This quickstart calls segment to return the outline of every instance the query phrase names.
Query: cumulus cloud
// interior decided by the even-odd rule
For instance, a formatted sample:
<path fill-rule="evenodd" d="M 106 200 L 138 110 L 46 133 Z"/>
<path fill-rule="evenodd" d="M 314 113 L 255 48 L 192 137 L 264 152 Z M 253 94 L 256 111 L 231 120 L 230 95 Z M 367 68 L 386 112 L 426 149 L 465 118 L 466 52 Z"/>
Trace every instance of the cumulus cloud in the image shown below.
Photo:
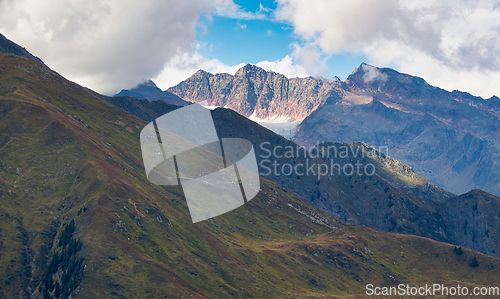
<path fill-rule="evenodd" d="M 287 55 L 280 60 L 272 61 L 262 61 L 257 63 L 256 65 L 268 71 L 273 71 L 277 73 L 280 73 L 284 75 L 288 78 L 299 77 L 306 77 L 310 75 L 303 66 L 294 64 L 293 58 Z"/>
<path fill-rule="evenodd" d="M 500 5 L 496 0 L 452 1 L 439 1 L 435 0 L 421 1 L 382 0 L 378 1 L 362 0 L 345 1 L 337 0 L 278 0 L 278 7 L 275 13 L 276 19 L 293 25 L 295 33 L 303 39 L 305 46 L 319 47 L 324 54 L 352 52 L 364 53 L 368 56 L 371 63 L 378 65 L 397 65 L 401 71 L 433 79 L 427 80 L 432 84 L 436 84 L 449 89 L 456 88 L 468 90 L 484 96 L 491 96 L 491 91 L 500 95 L 500 87 L 487 84 L 489 76 L 497 76 L 500 72 Z M 458 73 L 462 79 L 454 82 L 445 78 L 457 78 Z M 478 74 L 484 83 L 479 83 L 474 79 Z"/>
<path fill-rule="evenodd" d="M 188 78 L 200 69 L 204 70 L 211 73 L 226 73 L 234 75 L 237 70 L 245 65 L 245 63 L 229 66 L 216 59 L 209 59 L 199 53 L 196 51 L 190 51 L 179 54 L 172 58 L 164 67 L 160 74 L 153 79 L 157 86 L 163 90 L 176 85 L 184 80 Z M 200 47 L 198 44 L 196 48 Z"/>
<path fill-rule="evenodd" d="M 291 54 L 294 59 L 309 73 L 318 75 L 322 75 L 329 69 L 326 65 L 327 60 L 329 59 L 331 55 L 326 55 L 318 46 L 313 43 L 309 43 L 305 45 L 301 45 L 298 43 L 294 43 L 290 45 L 293 49 Z"/>
<path fill-rule="evenodd" d="M 142 1 L 120 0 L 49 0 L 45 1 L 29 0 L 14 1 L 0 0 L 0 31 L 8 38 L 25 47 L 33 54 L 40 57 L 46 64 L 68 78 L 103 93 L 112 93 L 123 87 L 130 86 L 155 76 L 162 70 L 165 63 L 172 57 L 189 49 L 195 38 L 194 28 L 200 14 L 211 13 L 214 4 L 204 0 L 179 1 L 173 0 L 154 0 Z"/>

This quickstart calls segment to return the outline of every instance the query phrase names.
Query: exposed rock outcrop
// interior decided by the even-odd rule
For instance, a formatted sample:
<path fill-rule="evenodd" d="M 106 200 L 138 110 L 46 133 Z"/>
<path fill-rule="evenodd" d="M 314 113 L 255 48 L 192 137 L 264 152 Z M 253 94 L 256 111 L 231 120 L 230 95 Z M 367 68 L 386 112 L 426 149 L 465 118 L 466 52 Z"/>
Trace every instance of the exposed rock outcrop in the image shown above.
<path fill-rule="evenodd" d="M 341 90 L 342 82 L 336 78 L 329 80 L 321 78 L 293 78 L 289 79 L 283 75 L 273 72 L 268 72 L 256 66 L 248 64 L 237 71 L 234 76 L 227 74 L 213 74 L 200 70 L 186 80 L 175 86 L 166 90 L 186 100 L 194 102 L 207 101 L 210 106 L 228 107 L 247 117 L 253 116 L 262 119 L 266 119 L 274 117 L 285 117 L 291 120 L 302 120 L 306 117 L 320 105 L 326 101 L 334 101 L 340 97 L 337 92 Z"/>

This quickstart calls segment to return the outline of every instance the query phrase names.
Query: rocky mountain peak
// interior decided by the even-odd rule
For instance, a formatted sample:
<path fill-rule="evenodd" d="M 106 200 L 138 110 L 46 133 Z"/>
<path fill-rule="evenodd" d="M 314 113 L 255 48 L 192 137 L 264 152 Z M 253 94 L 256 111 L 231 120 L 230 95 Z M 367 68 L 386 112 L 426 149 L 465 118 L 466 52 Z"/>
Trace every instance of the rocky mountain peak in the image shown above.
<path fill-rule="evenodd" d="M 493 96 L 487 99 L 486 100 L 489 105 L 489 106 L 494 107 L 500 107 L 500 98 L 497 97 L 497 96 Z"/>
<path fill-rule="evenodd" d="M 157 88 L 159 89 L 155 83 L 151 80 L 148 80 L 142 83 L 138 85 L 141 85 L 147 87 Z"/>
<path fill-rule="evenodd" d="M 117 94 L 113 96 L 117 97 L 126 96 L 133 97 L 139 99 L 145 99 L 151 101 L 163 100 L 168 103 L 179 106 L 183 106 L 189 104 L 183 100 L 179 97 L 167 91 L 162 91 L 152 80 L 148 80 L 129 90 L 123 89 Z"/>
<path fill-rule="evenodd" d="M 212 74 L 204 70 L 200 69 L 199 69 L 196 73 L 191 76 L 193 78 L 199 78 L 208 76 L 212 76 Z"/>
<path fill-rule="evenodd" d="M 342 100 L 331 105 L 322 105 L 305 119 L 298 128 L 294 140 L 303 145 L 308 146 L 320 139 L 346 142 L 363 141 L 375 146 L 386 146 L 390 155 L 412 166 L 419 173 L 446 189 L 457 194 L 466 192 L 473 188 L 479 188 L 498 196 L 500 192 L 498 183 L 500 175 L 499 159 L 500 125 L 500 100 L 496 97 L 485 99 L 457 90 L 450 92 L 428 84 L 424 79 L 399 72 L 389 68 L 379 68 L 363 63 L 345 81 L 346 91 L 342 96 Z M 365 101 L 363 97 L 373 100 Z"/>
<path fill-rule="evenodd" d="M 410 90 L 412 91 L 416 91 L 420 89 L 430 89 L 432 88 L 424 79 L 399 72 L 390 68 L 380 68 L 364 63 L 362 63 L 347 79 L 345 82 L 351 89 L 358 90 L 364 90 L 372 92 L 385 92 L 389 91 L 394 92 L 401 92 Z"/>
<path fill-rule="evenodd" d="M 238 70 L 235 74 L 235 77 L 245 77 L 249 75 L 257 75 L 255 74 L 262 75 L 266 75 L 267 73 L 265 70 L 257 66 L 250 64 L 248 64 Z"/>
<path fill-rule="evenodd" d="M 363 63 L 357 68 L 356 68 L 346 81 L 347 84 L 353 87 L 361 88 L 365 88 L 369 85 L 378 85 L 383 84 L 387 82 L 389 78 L 389 76 L 386 69 L 382 69 L 365 63 Z"/>
<path fill-rule="evenodd" d="M 328 81 L 334 83 L 337 82 L 343 82 L 336 76 L 335 76 Z"/>

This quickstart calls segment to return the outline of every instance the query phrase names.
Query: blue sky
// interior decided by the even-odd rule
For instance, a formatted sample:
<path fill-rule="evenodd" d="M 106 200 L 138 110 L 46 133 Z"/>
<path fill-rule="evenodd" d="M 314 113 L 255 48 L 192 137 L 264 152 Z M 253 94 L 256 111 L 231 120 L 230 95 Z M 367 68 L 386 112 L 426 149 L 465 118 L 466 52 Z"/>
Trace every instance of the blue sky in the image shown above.
<path fill-rule="evenodd" d="M 82 1 L 50 0 L 50 4 L 36 0 L 0 1 L 0 33 L 24 47 L 66 78 L 105 94 L 113 94 L 124 88 L 131 88 L 148 79 L 153 79 L 161 89 L 166 89 L 188 78 L 200 68 L 213 73 L 224 72 L 233 74 L 247 62 L 283 74 L 288 77 L 321 76 L 329 78 L 337 75 L 342 81 L 363 62 L 379 67 L 390 67 L 399 71 L 424 78 L 428 83 L 449 90 L 457 89 L 487 98 L 500 93 L 500 2 L 496 0 L 416 1 L 394 0 L 284 0 L 268 1 L 212 0 L 90 0 Z"/>
<path fill-rule="evenodd" d="M 278 60 L 290 53 L 290 46 L 296 39 L 291 26 L 287 24 L 273 20 L 269 13 L 264 11 L 265 19 L 257 20 L 242 20 L 229 17 L 206 15 L 201 16 L 196 31 L 196 40 L 206 45 L 201 52 L 209 58 L 215 58 L 227 64 L 238 64 L 242 62 L 253 63 L 257 63 L 264 60 Z M 260 12 L 261 6 L 272 10 L 276 9 L 276 2 L 272 1 L 234 1 L 235 4 L 241 6 L 241 10 L 256 13 Z"/>
<path fill-rule="evenodd" d="M 228 65 L 236 65 L 242 63 L 256 64 L 264 60 L 272 61 L 279 60 L 293 52 L 293 44 L 302 42 L 301 38 L 294 33 L 293 28 L 290 24 L 269 19 L 261 20 L 241 20 L 225 17 L 211 17 L 201 16 L 196 32 L 196 40 L 203 45 L 199 52 L 209 59 L 216 59 Z M 367 62 L 367 56 L 360 53 L 345 52 L 328 56 L 325 64 L 326 68 L 317 73 L 311 73 L 311 75 L 320 75 L 327 78 L 336 76 L 343 80 L 357 67 L 363 62 Z M 250 11 L 259 11 L 259 6 L 252 1 L 234 1 L 244 9 Z M 277 5 L 268 5 L 274 10 Z"/>
<path fill-rule="evenodd" d="M 256 64 L 262 61 L 274 61 L 279 60 L 293 52 L 293 43 L 303 43 L 300 37 L 294 33 L 293 25 L 288 22 L 278 21 L 272 17 L 272 13 L 277 7 L 277 1 L 243 1 L 234 1 L 242 10 L 255 13 L 261 12 L 268 16 L 264 19 L 252 20 L 242 20 L 229 17 L 209 16 L 201 16 L 196 31 L 196 39 L 204 46 L 199 52 L 209 59 L 216 59 L 228 65 L 234 65 L 242 63 Z M 313 72 L 309 75 L 320 75 L 327 78 L 335 76 L 344 81 L 352 71 L 362 63 L 367 61 L 367 56 L 362 53 L 344 52 L 323 57 L 326 68 L 318 72 Z"/>

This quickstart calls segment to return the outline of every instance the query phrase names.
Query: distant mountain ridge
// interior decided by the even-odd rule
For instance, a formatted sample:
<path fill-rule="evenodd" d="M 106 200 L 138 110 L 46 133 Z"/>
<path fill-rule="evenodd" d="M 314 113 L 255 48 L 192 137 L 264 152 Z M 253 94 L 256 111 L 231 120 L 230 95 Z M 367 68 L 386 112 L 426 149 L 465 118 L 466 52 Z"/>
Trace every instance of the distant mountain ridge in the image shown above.
<path fill-rule="evenodd" d="M 166 90 L 186 100 L 194 102 L 207 101 L 210 106 L 227 107 L 247 117 L 252 116 L 261 119 L 277 118 L 282 117 L 295 121 L 301 121 L 313 111 L 322 103 L 332 96 L 337 96 L 334 90 L 343 84 L 338 78 L 329 80 L 322 78 L 293 78 L 289 79 L 283 75 L 272 71 L 268 72 L 261 68 L 253 65 L 248 64 L 241 68 L 233 75 L 223 73 L 214 75 L 205 71 L 200 70 L 186 80 Z"/>
<path fill-rule="evenodd" d="M 128 90 L 122 89 L 118 94 L 114 95 L 115 97 L 126 96 L 133 97 L 139 99 L 145 99 L 151 101 L 163 100 L 169 104 L 180 106 L 184 106 L 190 103 L 185 101 L 181 98 L 167 91 L 163 91 L 159 88 L 156 85 L 151 79 L 140 84 L 136 87 Z"/>
<path fill-rule="evenodd" d="M 365 64 L 364 63 L 349 76 L 345 82 L 351 91 L 369 96 L 379 101 L 386 106 L 408 113 L 421 115 L 428 114 L 433 116 L 442 122 L 463 133 L 469 132 L 478 137 L 495 140 L 500 140 L 500 122 L 498 118 L 500 109 L 500 99 L 494 95 L 488 99 L 483 99 L 464 92 L 457 91 L 449 92 L 440 88 L 429 85 L 424 79 L 406 74 L 401 73 L 389 68 L 378 68 Z"/>
<path fill-rule="evenodd" d="M 500 197 L 500 100 L 496 95 L 486 100 L 461 91 L 448 91 L 429 85 L 424 79 L 406 74 L 387 68 L 379 68 L 363 63 L 343 82 L 335 78 L 331 80 L 310 77 L 288 79 L 284 75 L 266 71 L 254 65 L 247 65 L 237 71 L 234 76 L 227 74 L 213 74 L 200 70 L 186 80 L 167 90 L 183 98 L 194 102 L 207 101 L 209 105 L 229 108 L 256 121 L 265 121 L 270 119 L 295 120 L 304 121 L 296 128 L 297 132 L 292 139 L 301 145 L 309 147 L 319 142 L 365 142 L 377 148 L 387 147 L 390 155 L 412 166 L 417 172 L 447 190 L 459 194 L 478 188 Z"/>
<path fill-rule="evenodd" d="M 337 100 L 326 102 L 303 121 L 298 128 L 294 140 L 303 145 L 315 144 L 317 140 L 329 140 L 341 142 L 364 141 L 377 148 L 387 147 L 391 156 L 412 166 L 417 172 L 445 189 L 458 194 L 464 193 L 472 189 L 480 189 L 498 196 L 500 192 L 500 121 L 497 116 L 500 105 L 498 97 L 483 99 L 464 92 L 455 91 L 451 92 L 429 85 L 423 79 L 385 68 L 378 68 L 363 64 L 348 77 L 345 83 L 353 97 L 342 96 Z M 358 101 L 363 97 L 366 101 Z"/>

